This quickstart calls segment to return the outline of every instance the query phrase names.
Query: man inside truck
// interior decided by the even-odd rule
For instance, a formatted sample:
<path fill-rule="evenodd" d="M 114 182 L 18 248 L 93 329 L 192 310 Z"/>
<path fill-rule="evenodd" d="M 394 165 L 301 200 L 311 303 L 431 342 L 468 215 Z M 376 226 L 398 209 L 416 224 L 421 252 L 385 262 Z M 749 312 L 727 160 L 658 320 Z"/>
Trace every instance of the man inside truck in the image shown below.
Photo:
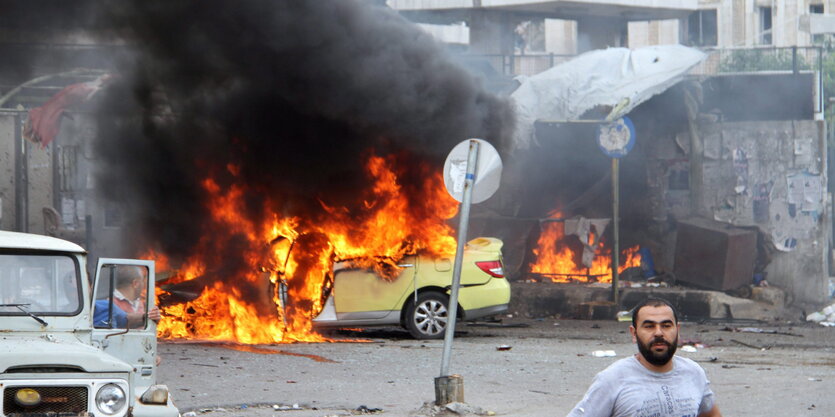
<path fill-rule="evenodd" d="M 147 280 L 143 268 L 132 266 L 125 266 L 117 269 L 112 301 L 113 305 L 112 324 L 108 322 L 110 314 L 109 308 L 110 300 L 106 298 L 95 300 L 94 326 L 98 328 L 140 328 L 144 326 L 144 318 L 146 298 L 144 294 Z M 148 318 L 158 323 L 161 316 L 158 308 L 154 306 L 148 313 Z"/>

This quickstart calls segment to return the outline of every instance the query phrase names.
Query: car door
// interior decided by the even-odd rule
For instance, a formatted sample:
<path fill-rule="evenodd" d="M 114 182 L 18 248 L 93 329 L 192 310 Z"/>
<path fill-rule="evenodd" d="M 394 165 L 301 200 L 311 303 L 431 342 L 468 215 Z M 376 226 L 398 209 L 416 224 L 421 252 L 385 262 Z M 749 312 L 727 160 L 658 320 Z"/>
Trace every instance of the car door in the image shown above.
<path fill-rule="evenodd" d="M 344 320 L 355 319 L 353 320 L 376 319 L 384 317 L 391 311 L 400 309 L 398 303 L 405 294 L 413 290 L 415 274 L 417 269 L 417 257 L 411 256 L 402 260 L 398 265 L 401 269 L 397 276 L 389 280 L 380 277 L 371 269 L 346 269 L 335 272 L 334 281 L 334 292 L 335 308 L 338 318 Z"/>
<path fill-rule="evenodd" d="M 155 381 L 155 361 L 157 353 L 156 323 L 147 318 L 147 313 L 154 305 L 155 261 L 126 259 L 99 258 L 96 270 L 92 309 L 94 313 L 93 340 L 98 342 L 105 352 L 130 364 L 137 370 L 134 377 L 143 379 L 146 381 L 134 381 L 141 385 L 149 385 Z M 121 287 L 120 282 L 126 274 L 140 275 L 135 293 L 139 293 L 133 305 L 141 306 L 144 311 L 137 311 L 133 313 L 144 313 L 140 322 L 134 322 L 129 325 L 119 320 L 119 304 L 125 303 L 118 298 L 132 295 L 127 291 L 119 291 Z"/>

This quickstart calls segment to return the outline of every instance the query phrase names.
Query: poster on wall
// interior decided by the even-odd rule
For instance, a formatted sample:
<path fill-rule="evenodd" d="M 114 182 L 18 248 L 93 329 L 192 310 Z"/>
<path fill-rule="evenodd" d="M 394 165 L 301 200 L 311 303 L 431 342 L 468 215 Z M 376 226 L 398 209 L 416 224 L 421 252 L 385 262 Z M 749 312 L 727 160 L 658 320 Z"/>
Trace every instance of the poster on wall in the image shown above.
<path fill-rule="evenodd" d="M 794 208 L 795 213 L 791 213 L 796 215 L 796 212 L 812 215 L 816 217 L 821 210 L 822 194 L 822 185 L 820 175 L 816 175 L 805 172 L 787 175 L 787 199 L 790 209 Z"/>
<path fill-rule="evenodd" d="M 734 190 L 737 194 L 743 194 L 747 189 L 749 164 L 746 152 L 741 147 L 733 150 L 732 154 L 733 160 L 733 166 L 736 179 Z"/>
<path fill-rule="evenodd" d="M 769 182 L 767 183 L 760 183 L 755 185 L 753 191 L 753 218 L 756 223 L 768 223 L 769 217 L 770 193 L 774 182 Z"/>
<path fill-rule="evenodd" d="M 812 167 L 813 142 L 812 138 L 799 138 L 794 140 L 794 161 L 796 169 L 804 169 Z"/>

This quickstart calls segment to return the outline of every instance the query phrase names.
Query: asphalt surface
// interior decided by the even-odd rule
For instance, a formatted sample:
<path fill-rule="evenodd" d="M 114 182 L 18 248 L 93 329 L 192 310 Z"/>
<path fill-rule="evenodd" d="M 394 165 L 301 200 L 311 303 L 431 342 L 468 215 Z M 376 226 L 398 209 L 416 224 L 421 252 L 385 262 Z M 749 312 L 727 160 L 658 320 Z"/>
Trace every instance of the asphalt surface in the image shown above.
<path fill-rule="evenodd" d="M 316 344 L 261 345 L 253 348 L 213 343 L 162 341 L 159 350 L 163 359 L 158 381 L 168 385 L 179 408 L 186 415 L 309 417 L 358 415 L 425 416 L 437 414 L 426 404 L 434 400 L 434 378 L 439 375 L 443 341 L 413 341 L 404 330 L 392 328 L 357 330 L 340 330 L 327 335 L 340 342 Z M 463 375 L 466 403 L 488 415 L 531 417 L 565 415 L 582 396 L 594 375 L 614 361 L 637 352 L 628 332 L 628 322 L 504 318 L 501 323 L 459 324 L 450 364 L 450 373 Z M 677 353 L 697 361 L 706 369 L 724 416 L 831 416 L 835 407 L 835 329 L 805 323 L 740 321 L 734 322 L 683 323 L 680 343 L 698 343 L 697 351 Z M 596 357 L 591 353 L 598 350 L 615 350 L 615 357 Z M 364 338 L 365 342 L 345 341 Z"/>

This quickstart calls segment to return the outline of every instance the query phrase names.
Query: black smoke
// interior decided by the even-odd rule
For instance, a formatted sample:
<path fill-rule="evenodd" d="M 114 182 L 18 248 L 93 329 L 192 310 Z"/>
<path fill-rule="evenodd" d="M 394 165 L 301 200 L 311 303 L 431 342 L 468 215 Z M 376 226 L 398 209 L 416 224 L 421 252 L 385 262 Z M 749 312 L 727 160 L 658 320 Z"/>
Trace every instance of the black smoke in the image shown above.
<path fill-rule="evenodd" d="M 320 208 L 319 201 L 351 207 L 368 179 L 362 168 L 368 152 L 409 154 L 414 162 L 427 162 L 441 168 L 444 157 L 455 144 L 469 137 L 485 138 L 501 150 L 512 129 L 512 112 L 505 101 L 485 92 L 472 76 L 451 62 L 442 45 L 389 9 L 358 0 L 258 1 L 175 1 L 110 2 L 100 10 L 100 18 L 117 31 L 135 51 L 120 58 L 117 79 L 107 88 L 98 111 L 99 130 L 97 147 L 102 163 L 97 182 L 108 198 L 124 202 L 136 227 L 139 245 L 155 244 L 171 256 L 185 255 L 205 231 L 205 191 L 201 184 L 210 175 L 224 188 L 237 181 L 247 185 L 247 213 L 253 220 L 273 215 L 307 215 Z"/>

